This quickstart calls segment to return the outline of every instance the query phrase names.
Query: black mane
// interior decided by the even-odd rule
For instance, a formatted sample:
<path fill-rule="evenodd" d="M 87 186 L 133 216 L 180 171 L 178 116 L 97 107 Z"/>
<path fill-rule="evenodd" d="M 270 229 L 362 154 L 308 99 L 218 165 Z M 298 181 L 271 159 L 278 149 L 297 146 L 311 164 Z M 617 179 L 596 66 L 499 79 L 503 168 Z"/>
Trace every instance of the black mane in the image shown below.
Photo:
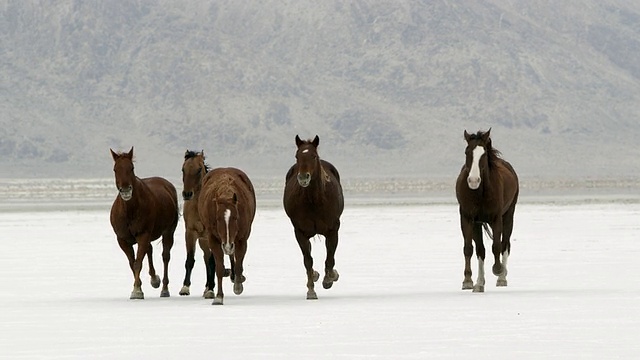
<path fill-rule="evenodd" d="M 199 152 L 188 150 L 186 150 L 184 158 L 185 160 L 193 158 L 199 155 L 200 154 L 202 154 L 203 158 L 203 161 L 205 158 L 203 152 Z M 205 162 L 204 163 L 205 169 L 205 173 L 206 173 L 211 169 L 209 165 Z"/>

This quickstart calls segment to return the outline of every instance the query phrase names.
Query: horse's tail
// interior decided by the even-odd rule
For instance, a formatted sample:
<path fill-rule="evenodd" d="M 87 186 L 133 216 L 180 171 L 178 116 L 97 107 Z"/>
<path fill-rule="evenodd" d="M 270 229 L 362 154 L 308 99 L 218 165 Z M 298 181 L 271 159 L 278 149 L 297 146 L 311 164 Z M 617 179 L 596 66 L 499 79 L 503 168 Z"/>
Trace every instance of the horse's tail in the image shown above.
<path fill-rule="evenodd" d="M 493 234 L 490 227 L 489 228 L 488 224 L 483 222 L 482 224 L 485 231 L 485 232 L 490 239 L 493 240 Z"/>

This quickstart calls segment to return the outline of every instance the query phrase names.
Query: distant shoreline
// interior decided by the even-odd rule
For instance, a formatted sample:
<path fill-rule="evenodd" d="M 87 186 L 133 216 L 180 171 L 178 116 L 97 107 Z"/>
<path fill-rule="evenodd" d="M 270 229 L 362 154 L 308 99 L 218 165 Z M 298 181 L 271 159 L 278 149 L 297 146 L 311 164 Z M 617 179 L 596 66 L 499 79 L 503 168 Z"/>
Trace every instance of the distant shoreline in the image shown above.
<path fill-rule="evenodd" d="M 109 209 L 116 194 L 112 179 L 0 179 L 0 211 L 4 212 L 41 210 L 102 209 Z M 346 204 L 354 206 L 383 205 L 430 205 L 447 204 L 456 205 L 452 180 L 378 178 L 380 179 L 359 179 L 343 181 Z M 521 180 L 520 203 L 543 203 L 566 204 L 597 203 L 640 203 L 640 181 L 624 179 L 620 180 L 607 179 L 603 180 Z M 282 179 L 259 179 L 253 180 L 257 195 L 258 207 L 281 207 Z M 180 183 L 172 180 L 179 193 Z"/>

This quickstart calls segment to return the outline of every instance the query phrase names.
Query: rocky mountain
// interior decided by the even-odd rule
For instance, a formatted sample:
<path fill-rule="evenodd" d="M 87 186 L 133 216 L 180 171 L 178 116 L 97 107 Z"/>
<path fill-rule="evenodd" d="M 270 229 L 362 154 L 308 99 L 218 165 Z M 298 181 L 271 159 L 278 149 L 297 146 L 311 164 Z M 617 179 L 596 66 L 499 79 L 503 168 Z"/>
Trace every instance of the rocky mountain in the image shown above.
<path fill-rule="evenodd" d="M 588 0 L 577 2 L 552 2 L 540 0 L 425 1 L 333 0 L 222 0 L 212 1 L 128 0 L 100 1 L 0 0 L 0 177 L 110 177 L 112 164 L 109 149 L 126 150 L 135 145 L 138 176 L 162 175 L 178 177 L 185 149 L 204 149 L 212 166 L 230 165 L 242 167 L 252 176 L 282 177 L 294 159 L 296 133 L 305 139 L 320 135 L 320 156 L 335 163 L 346 177 L 420 177 L 455 178 L 463 159 L 463 132 L 492 128 L 493 143 L 525 178 L 631 178 L 640 175 L 640 2 L 618 0 Z"/>

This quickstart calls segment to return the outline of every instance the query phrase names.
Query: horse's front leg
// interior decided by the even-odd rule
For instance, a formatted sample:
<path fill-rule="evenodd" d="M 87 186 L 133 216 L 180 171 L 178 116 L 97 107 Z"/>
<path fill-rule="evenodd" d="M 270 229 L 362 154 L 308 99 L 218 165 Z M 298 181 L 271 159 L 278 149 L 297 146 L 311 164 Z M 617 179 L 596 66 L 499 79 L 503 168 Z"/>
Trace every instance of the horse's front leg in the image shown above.
<path fill-rule="evenodd" d="M 473 239 L 475 243 L 476 247 L 476 252 L 478 263 L 478 268 L 477 279 L 476 283 L 473 287 L 473 292 L 484 292 L 485 280 L 484 262 L 486 253 L 486 251 L 483 240 L 482 223 L 480 222 L 473 222 Z"/>
<path fill-rule="evenodd" d="M 168 274 L 169 272 L 169 264 L 171 256 L 170 252 L 174 243 L 174 228 L 166 232 L 162 237 L 163 250 L 162 254 L 163 262 L 163 278 L 162 283 L 163 285 L 160 296 L 163 297 L 170 297 L 170 293 L 168 288 L 169 280 Z"/>
<path fill-rule="evenodd" d="M 461 229 L 464 241 L 463 250 L 464 257 L 465 259 L 464 276 L 462 287 L 462 290 L 473 289 L 472 273 L 471 266 L 471 258 L 473 254 L 473 245 L 472 241 L 473 227 L 473 221 L 465 217 L 461 214 L 460 218 L 461 224 Z"/>
<path fill-rule="evenodd" d="M 153 288 L 157 288 L 159 287 L 161 282 L 160 278 L 157 274 L 153 263 L 153 248 L 152 244 L 149 244 L 148 248 L 147 253 L 146 252 L 149 268 L 150 282 Z"/>
<path fill-rule="evenodd" d="M 502 245 L 501 241 L 502 237 L 503 228 L 502 217 L 498 216 L 497 218 L 491 225 L 493 236 L 492 252 L 494 256 L 494 264 L 492 268 L 493 275 L 500 276 L 504 274 L 505 268 L 501 263 Z"/>
<path fill-rule="evenodd" d="M 212 305 L 223 305 L 224 294 L 223 292 L 222 281 L 224 274 L 224 254 L 221 247 L 221 243 L 219 239 L 215 239 L 212 235 L 209 239 L 210 249 L 213 253 L 215 264 L 216 276 L 218 281 L 217 288 L 217 292 L 213 301 Z"/>
<path fill-rule="evenodd" d="M 314 282 L 319 279 L 319 273 L 313 269 L 313 259 L 311 253 L 311 244 L 308 237 L 307 237 L 300 231 L 296 229 L 295 234 L 296 238 L 303 255 L 304 266 L 305 266 L 307 277 L 307 287 L 308 289 L 306 298 L 309 300 L 317 299 L 317 295 L 314 289 Z"/>
<path fill-rule="evenodd" d="M 151 248 L 149 240 L 149 236 L 143 235 L 137 238 L 138 247 L 135 261 L 133 266 L 134 280 L 134 286 L 131 294 L 130 299 L 144 299 L 144 295 L 141 287 L 142 281 L 141 283 L 140 275 L 142 268 L 142 263 L 146 254 L 150 254 L 149 249 Z"/>
<path fill-rule="evenodd" d="M 183 281 L 183 286 L 180 291 L 178 295 L 185 296 L 190 295 L 191 275 L 195 262 L 195 244 L 197 240 L 197 236 L 196 232 L 192 229 L 187 228 L 185 232 L 186 257 L 185 264 L 185 277 Z M 205 263 L 206 266 L 206 260 Z"/>
<path fill-rule="evenodd" d="M 124 238 L 118 237 L 117 240 L 120 247 L 125 254 L 127 258 L 129 265 L 135 280 L 135 256 L 132 244 L 134 242 Z"/>
<path fill-rule="evenodd" d="M 322 284 L 325 289 L 331 288 L 334 282 L 339 280 L 339 274 L 335 267 L 335 254 L 338 244 L 338 229 L 330 231 L 325 235 L 326 251 L 327 251 L 325 263 L 325 275 Z"/>
<path fill-rule="evenodd" d="M 206 280 L 205 289 L 202 296 L 206 299 L 213 299 L 215 296 L 214 287 L 215 289 L 215 278 L 216 274 L 215 263 L 214 257 L 210 250 L 207 238 L 201 236 L 198 240 L 198 244 L 203 252 L 203 258 L 205 266 L 206 272 Z"/>
<path fill-rule="evenodd" d="M 235 277 L 233 282 L 234 284 L 233 290 L 236 295 L 240 295 L 243 291 L 243 283 L 246 279 L 243 273 L 243 261 L 246 253 L 247 247 L 247 243 L 246 239 L 236 242 L 236 249 L 234 253 L 235 262 L 234 266 L 235 270 Z"/>

